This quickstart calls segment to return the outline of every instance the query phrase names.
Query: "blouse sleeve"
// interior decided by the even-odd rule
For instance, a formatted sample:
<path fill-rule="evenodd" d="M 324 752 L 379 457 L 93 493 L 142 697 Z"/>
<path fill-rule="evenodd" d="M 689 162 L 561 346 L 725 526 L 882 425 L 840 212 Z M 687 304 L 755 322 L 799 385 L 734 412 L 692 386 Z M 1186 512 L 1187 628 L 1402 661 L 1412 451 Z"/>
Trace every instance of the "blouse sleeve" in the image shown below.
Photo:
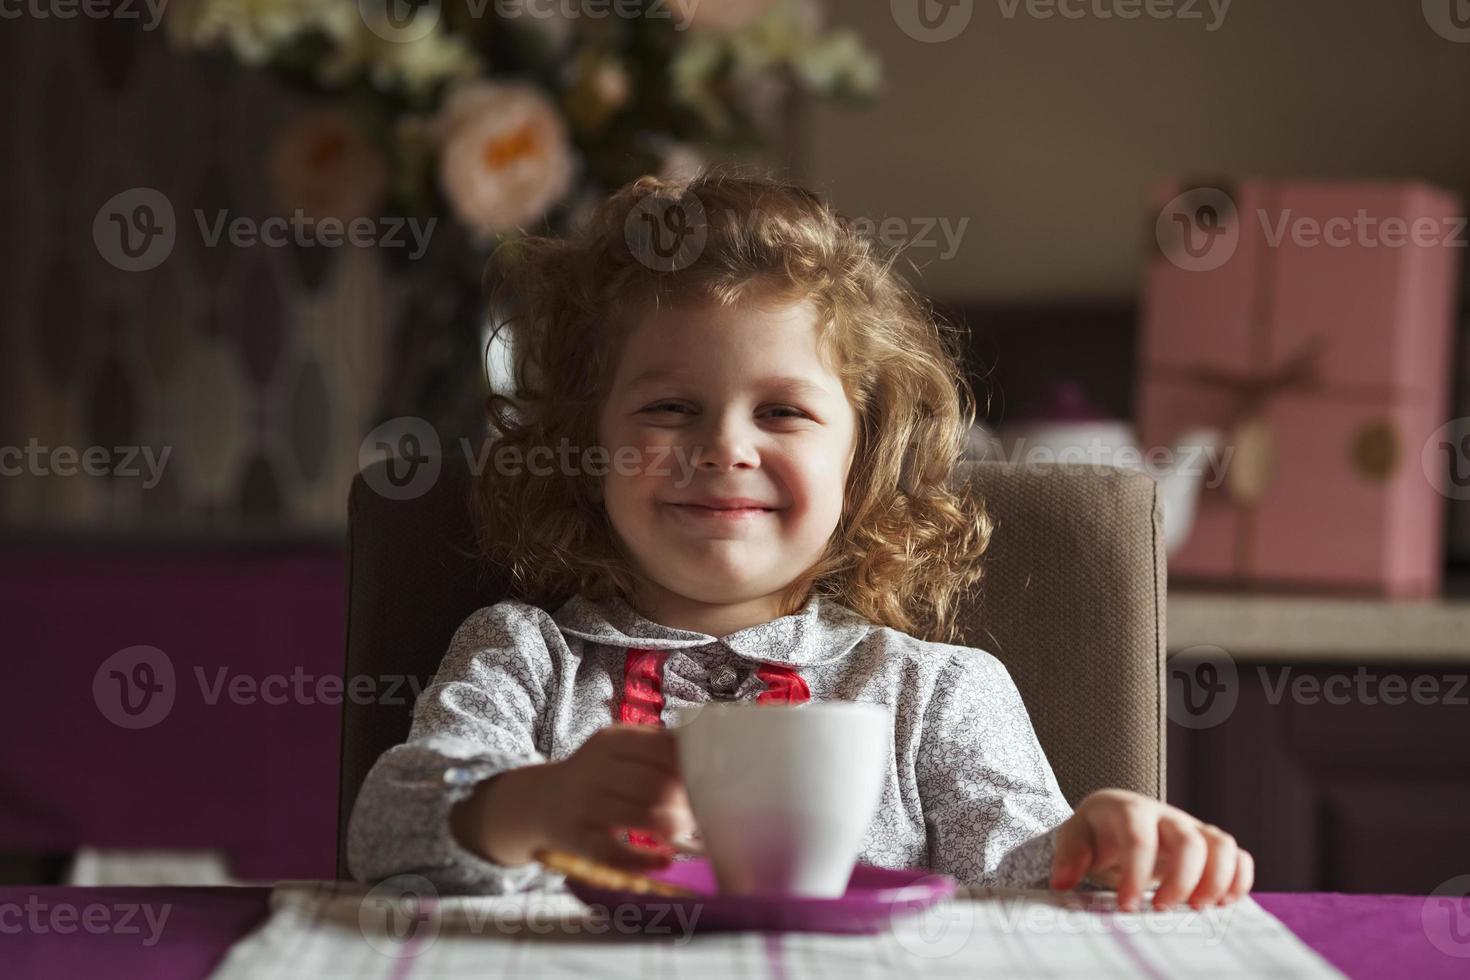
<path fill-rule="evenodd" d="M 376 761 L 362 785 L 349 822 L 347 855 L 349 872 L 358 881 L 372 883 L 400 874 L 420 875 L 442 893 L 502 894 L 557 884 L 562 877 L 535 863 L 508 867 L 485 859 L 461 846 L 449 831 L 450 807 L 469 796 L 476 784 L 511 769 L 547 760 L 544 718 L 557 679 L 554 661 L 545 639 L 541 611 L 522 603 L 504 602 L 474 612 L 457 629 L 432 683 L 416 698 L 408 741 L 388 750 Z"/>
<path fill-rule="evenodd" d="M 920 747 L 916 757 L 916 775 L 927 829 L 931 870 L 952 875 L 966 885 L 1042 888 L 1048 887 L 1055 829 L 1072 813 L 1032 728 L 1026 708 L 1007 670 L 995 657 L 978 649 L 956 650 L 939 676 L 924 716 Z"/>

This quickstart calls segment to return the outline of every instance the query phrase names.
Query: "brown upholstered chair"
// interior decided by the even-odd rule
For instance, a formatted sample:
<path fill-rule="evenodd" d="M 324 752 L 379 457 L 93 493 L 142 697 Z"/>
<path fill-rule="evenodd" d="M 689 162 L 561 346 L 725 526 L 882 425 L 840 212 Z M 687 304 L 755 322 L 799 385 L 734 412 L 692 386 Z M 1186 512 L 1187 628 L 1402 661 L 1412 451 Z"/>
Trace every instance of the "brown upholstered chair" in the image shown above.
<path fill-rule="evenodd" d="M 1074 803 L 1096 788 L 1114 786 L 1164 798 L 1164 628 L 1165 566 L 1160 502 L 1152 481 L 1145 476 L 1105 467 L 1057 464 L 1006 468 L 1004 463 L 974 462 L 995 526 L 981 597 L 965 615 L 965 643 L 991 651 L 1007 665 L 1028 707 L 1034 726 L 1066 796 Z M 349 501 L 349 610 L 345 677 L 411 674 L 428 684 L 456 628 L 471 611 L 505 598 L 504 580 L 478 570 L 466 501 L 471 481 L 465 459 L 451 455 L 429 491 L 411 499 L 387 499 L 358 474 Z M 347 821 L 363 779 L 379 754 L 406 738 L 411 719 L 410 702 L 358 704 L 344 698 L 339 804 L 338 876 L 346 879 L 345 845 Z"/>

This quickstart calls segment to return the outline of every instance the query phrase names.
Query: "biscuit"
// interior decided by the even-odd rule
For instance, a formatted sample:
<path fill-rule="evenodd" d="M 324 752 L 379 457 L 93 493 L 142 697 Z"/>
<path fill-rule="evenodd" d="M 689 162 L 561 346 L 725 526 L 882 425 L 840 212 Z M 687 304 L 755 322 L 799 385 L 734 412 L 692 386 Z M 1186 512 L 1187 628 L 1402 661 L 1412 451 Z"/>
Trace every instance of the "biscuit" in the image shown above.
<path fill-rule="evenodd" d="M 696 893 L 684 887 L 657 880 L 647 876 L 627 871 L 565 851 L 547 848 L 537 850 L 532 856 L 544 866 L 579 881 L 598 888 L 672 897 L 695 897 Z"/>

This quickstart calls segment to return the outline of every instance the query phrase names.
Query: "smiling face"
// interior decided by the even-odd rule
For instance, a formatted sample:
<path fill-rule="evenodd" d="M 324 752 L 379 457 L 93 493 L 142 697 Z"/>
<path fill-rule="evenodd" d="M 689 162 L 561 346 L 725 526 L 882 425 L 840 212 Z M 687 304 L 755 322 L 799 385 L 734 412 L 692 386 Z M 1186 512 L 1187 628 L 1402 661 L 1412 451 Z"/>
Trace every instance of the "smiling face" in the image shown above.
<path fill-rule="evenodd" d="M 750 305 L 728 308 L 706 305 L 662 310 L 637 325 L 627 337 L 599 423 L 599 441 L 613 456 L 602 491 L 609 520 L 647 589 L 639 595 L 639 612 L 666 625 L 720 635 L 776 617 L 781 590 L 821 558 L 841 515 L 845 485 L 856 444 L 858 419 L 840 379 L 819 350 L 815 310 L 807 303 L 767 307 Z M 631 459 L 627 446 L 641 454 L 639 466 L 619 465 L 619 451 Z"/>

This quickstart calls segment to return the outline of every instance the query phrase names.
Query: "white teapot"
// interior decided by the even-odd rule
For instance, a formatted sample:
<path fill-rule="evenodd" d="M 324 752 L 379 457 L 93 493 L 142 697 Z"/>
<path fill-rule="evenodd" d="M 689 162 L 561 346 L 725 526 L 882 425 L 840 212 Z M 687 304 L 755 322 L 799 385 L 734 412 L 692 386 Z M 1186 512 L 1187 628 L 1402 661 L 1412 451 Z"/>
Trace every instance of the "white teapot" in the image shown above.
<path fill-rule="evenodd" d="M 1199 494 L 1209 476 L 1212 486 L 1223 480 L 1230 453 L 1225 451 L 1222 458 L 1223 435 L 1218 429 L 1199 427 L 1187 430 L 1173 447 L 1141 448 L 1133 426 L 1124 420 L 1108 419 L 1089 405 L 1079 385 L 1068 382 L 1056 384 L 1047 407 L 1024 420 L 1001 426 L 998 439 L 982 429 L 971 434 L 969 457 L 996 460 L 1012 465 L 1040 462 L 1084 462 L 1129 469 L 1147 474 L 1158 482 L 1164 512 L 1166 552 L 1173 555 L 1187 539 L 1194 520 Z"/>

